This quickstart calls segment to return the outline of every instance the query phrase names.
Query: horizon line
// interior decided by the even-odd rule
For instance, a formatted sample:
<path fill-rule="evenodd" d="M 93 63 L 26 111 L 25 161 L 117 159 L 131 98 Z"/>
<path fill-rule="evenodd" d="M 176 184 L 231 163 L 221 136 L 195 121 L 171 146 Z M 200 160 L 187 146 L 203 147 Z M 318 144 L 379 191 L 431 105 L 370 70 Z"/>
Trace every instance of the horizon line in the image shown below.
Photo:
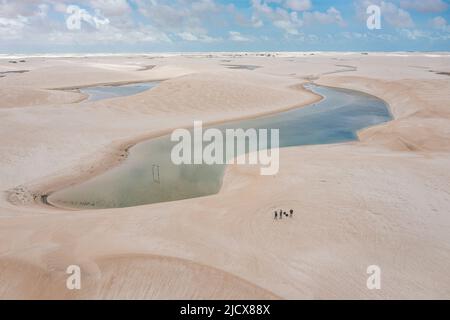
<path fill-rule="evenodd" d="M 21 53 L 4 53 L 0 52 L 0 59 L 17 56 L 24 57 L 40 57 L 51 56 L 55 57 L 80 56 L 110 56 L 133 55 L 157 55 L 166 54 L 173 55 L 196 54 L 275 54 L 286 54 L 293 53 L 297 54 L 316 53 L 318 54 L 325 53 L 329 54 L 334 53 L 340 54 L 344 53 L 349 54 L 357 54 L 370 53 L 374 54 L 393 53 L 433 53 L 450 54 L 450 51 L 436 50 L 429 50 L 425 51 L 417 50 L 404 50 L 382 51 L 372 51 L 370 50 L 354 51 L 318 50 L 292 51 L 273 51 L 269 50 L 265 51 L 261 51 L 162 51 L 130 52 L 53 52 L 43 52 Z"/>

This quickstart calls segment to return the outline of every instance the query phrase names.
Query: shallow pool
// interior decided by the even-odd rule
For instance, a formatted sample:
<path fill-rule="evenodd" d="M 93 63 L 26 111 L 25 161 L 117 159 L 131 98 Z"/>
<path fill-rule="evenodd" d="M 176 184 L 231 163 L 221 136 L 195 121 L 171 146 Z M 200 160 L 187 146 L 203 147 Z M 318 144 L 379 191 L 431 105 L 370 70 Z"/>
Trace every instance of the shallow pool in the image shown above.
<path fill-rule="evenodd" d="M 172 148 L 176 143 L 170 141 L 170 136 L 164 136 L 137 144 L 129 150 L 129 157 L 120 165 L 83 183 L 54 193 L 48 196 L 47 200 L 51 205 L 81 209 L 119 208 L 205 196 L 217 193 L 221 188 L 225 165 L 174 165 L 170 157 Z M 356 91 L 311 85 L 305 87 L 325 97 L 320 102 L 292 110 L 250 120 L 238 121 L 216 127 L 222 131 L 228 128 L 280 129 L 280 147 L 335 143 L 356 140 L 358 130 L 389 121 L 391 117 L 387 104 L 382 100 L 370 95 Z M 284 160 L 280 157 L 280 167 Z"/>
<path fill-rule="evenodd" d="M 108 85 L 88 87 L 79 89 L 80 92 L 88 95 L 88 101 L 96 101 L 105 99 L 134 95 L 143 92 L 152 88 L 156 86 L 159 82 L 145 82 L 141 83 L 136 83 L 124 85 Z"/>

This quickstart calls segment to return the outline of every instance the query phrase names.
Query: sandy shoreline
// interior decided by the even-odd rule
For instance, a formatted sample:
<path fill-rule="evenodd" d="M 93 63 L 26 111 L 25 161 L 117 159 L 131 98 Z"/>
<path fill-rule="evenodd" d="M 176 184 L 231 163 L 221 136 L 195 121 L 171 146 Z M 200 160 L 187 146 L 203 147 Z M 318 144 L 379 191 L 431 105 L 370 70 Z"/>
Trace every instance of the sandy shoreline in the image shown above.
<path fill-rule="evenodd" d="M 0 80 L 0 91 L 23 94 L 6 96 L 1 110 L 1 191 L 22 187 L 12 205 L 4 196 L 0 200 L 0 298 L 90 298 L 280 298 L 284 299 L 315 298 L 449 298 L 450 290 L 447 274 L 450 261 L 450 184 L 450 111 L 450 78 L 441 72 L 448 72 L 450 55 L 414 55 L 397 57 L 390 54 L 316 54 L 315 56 L 233 57 L 231 64 L 262 66 L 254 71 L 226 69 L 220 62 L 225 56 L 215 58 L 174 56 L 151 59 L 152 69 L 137 72 L 150 62 L 145 57 L 41 58 L 26 59 L 27 73 L 8 75 Z M 214 196 L 122 209 L 73 211 L 37 205 L 30 193 L 51 191 L 107 170 L 125 158 L 127 149 L 138 142 L 169 132 L 174 128 L 190 126 L 195 118 L 213 124 L 274 113 L 314 102 L 317 97 L 294 87 L 313 76 L 318 84 L 361 91 L 381 98 L 389 104 L 394 120 L 383 125 L 365 129 L 358 133 L 359 141 L 343 144 L 286 148 L 280 151 L 282 166 L 278 175 L 270 178 L 260 177 L 258 168 L 247 166 L 227 166 L 222 191 Z M 141 81 L 169 79 L 149 92 L 108 101 L 71 103 L 78 95 L 57 96 L 45 88 L 63 87 L 71 88 L 94 83 Z M 86 277 L 86 288 L 79 292 L 69 292 L 64 288 L 65 268 L 71 264 L 80 265 Z M 383 271 L 383 288 L 379 292 L 366 289 L 366 267 L 372 264 L 380 265 Z M 279 207 L 295 209 L 296 218 L 282 223 L 273 223 L 272 210 Z M 352 71 L 336 73 L 342 65 L 353 66 Z M 0 71 L 13 68 L 0 60 Z"/>

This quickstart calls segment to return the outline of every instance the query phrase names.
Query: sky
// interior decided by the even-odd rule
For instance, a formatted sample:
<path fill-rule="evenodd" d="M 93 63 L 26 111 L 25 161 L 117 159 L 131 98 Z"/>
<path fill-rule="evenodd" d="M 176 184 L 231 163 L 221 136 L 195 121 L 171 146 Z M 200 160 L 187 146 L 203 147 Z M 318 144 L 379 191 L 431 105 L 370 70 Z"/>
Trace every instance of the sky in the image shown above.
<path fill-rule="evenodd" d="M 27 53 L 121 53 L 231 51 L 450 51 L 450 0 L 252 0 L 69 0 L 0 0 L 0 54 Z M 366 9 L 371 5 L 376 5 L 380 10 L 380 28 L 368 28 L 367 20 L 373 18 L 373 11 L 368 14 Z"/>

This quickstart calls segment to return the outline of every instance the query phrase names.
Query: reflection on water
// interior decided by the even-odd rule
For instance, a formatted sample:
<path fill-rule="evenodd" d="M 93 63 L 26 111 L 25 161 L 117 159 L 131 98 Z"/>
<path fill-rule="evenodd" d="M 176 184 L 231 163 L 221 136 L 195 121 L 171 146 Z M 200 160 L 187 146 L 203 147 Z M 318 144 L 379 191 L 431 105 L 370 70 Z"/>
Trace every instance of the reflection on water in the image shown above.
<path fill-rule="evenodd" d="M 220 191 L 225 165 L 174 165 L 170 158 L 171 151 L 175 143 L 170 141 L 170 135 L 140 143 L 130 149 L 129 156 L 121 165 L 85 182 L 51 194 L 46 201 L 54 205 L 81 209 L 126 207 L 191 198 L 215 194 Z M 338 143 L 357 139 L 356 132 L 360 129 L 389 121 L 391 116 L 386 104 L 378 98 L 359 92 L 312 85 L 306 87 L 326 98 L 319 102 L 306 107 L 255 119 L 235 122 L 217 127 L 222 130 L 229 128 L 280 129 L 280 147 L 304 145 Z M 283 165 L 282 157 L 279 164 Z"/>
<path fill-rule="evenodd" d="M 83 88 L 79 88 L 80 92 L 88 95 L 88 101 L 95 101 L 117 97 L 134 95 L 152 88 L 159 84 L 156 82 L 147 82 L 143 83 L 137 83 L 125 85 L 116 85 L 89 87 Z"/>

